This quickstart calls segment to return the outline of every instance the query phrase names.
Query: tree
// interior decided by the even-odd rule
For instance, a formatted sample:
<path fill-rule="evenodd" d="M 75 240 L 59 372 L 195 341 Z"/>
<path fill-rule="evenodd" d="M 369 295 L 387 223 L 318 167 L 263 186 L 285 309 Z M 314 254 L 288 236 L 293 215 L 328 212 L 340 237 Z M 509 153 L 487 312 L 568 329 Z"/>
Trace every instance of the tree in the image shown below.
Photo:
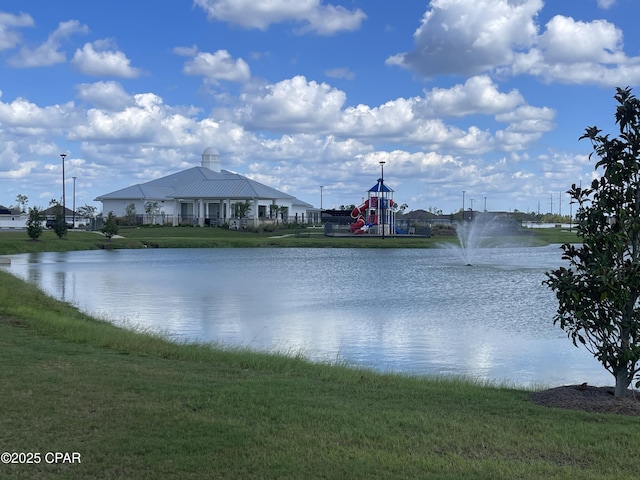
<path fill-rule="evenodd" d="M 59 239 L 66 235 L 68 230 L 63 205 L 53 198 L 50 202 L 50 204 L 53 208 L 54 216 L 54 224 L 53 229 Z"/>
<path fill-rule="evenodd" d="M 26 210 L 26 206 L 28 202 L 28 198 L 26 195 L 18 194 L 16 197 L 16 202 L 17 204 L 20 208 L 21 212 L 25 212 Z"/>
<path fill-rule="evenodd" d="M 113 236 L 118 234 L 118 228 L 117 219 L 111 210 L 110 211 L 101 231 L 110 241 Z"/>
<path fill-rule="evenodd" d="M 248 213 L 251 209 L 251 205 L 250 201 L 247 200 L 243 202 L 238 202 L 234 204 L 234 214 L 236 218 L 241 218 L 239 219 L 245 218 Z"/>
<path fill-rule="evenodd" d="M 37 207 L 34 207 L 29 209 L 28 217 L 26 223 L 28 236 L 33 240 L 36 240 L 42 235 L 43 231 L 42 221 L 45 219 L 45 215 L 41 209 Z"/>
<path fill-rule="evenodd" d="M 269 204 L 270 214 L 270 218 L 275 218 L 275 223 L 278 224 L 280 217 L 283 221 L 284 224 L 285 220 L 288 216 L 288 206 L 282 206 L 275 204 Z"/>
<path fill-rule="evenodd" d="M 127 223 L 127 225 L 135 225 L 136 219 L 137 214 L 135 204 L 133 203 L 129 203 L 125 209 L 125 219 Z"/>
<path fill-rule="evenodd" d="M 96 208 L 97 207 L 86 204 L 86 205 L 82 206 L 77 209 L 77 215 L 82 218 L 94 219 L 96 214 Z"/>
<path fill-rule="evenodd" d="M 396 213 L 402 215 L 408 208 L 408 204 L 404 203 L 400 205 L 396 202 L 395 201 L 391 207 L 395 214 Z"/>
<path fill-rule="evenodd" d="M 274 218 L 275 216 L 276 225 L 278 222 L 278 214 L 281 208 L 280 206 L 274 203 L 269 205 L 270 214 L 270 218 Z"/>
<path fill-rule="evenodd" d="M 618 89 L 615 98 L 618 103 L 615 117 L 620 133 L 619 138 L 611 138 L 596 127 L 588 127 L 581 139 L 589 139 L 599 160 L 594 167 L 602 170 L 601 178 L 592 181 L 590 188 L 583 189 L 573 184 L 569 193 L 573 202 L 577 203 L 576 224 L 577 235 L 582 239 L 582 246 L 568 244 L 562 245 L 563 257 L 570 265 L 548 273 L 544 283 L 555 292 L 559 305 L 554 320 L 573 342 L 585 346 L 615 378 L 615 397 L 625 397 L 630 384 L 639 371 L 640 349 L 640 101 L 631 94 L 631 89 Z"/>
<path fill-rule="evenodd" d="M 145 212 L 148 217 L 149 223 L 154 224 L 156 223 L 156 217 L 161 214 L 161 209 L 157 201 L 153 202 L 145 202 Z"/>

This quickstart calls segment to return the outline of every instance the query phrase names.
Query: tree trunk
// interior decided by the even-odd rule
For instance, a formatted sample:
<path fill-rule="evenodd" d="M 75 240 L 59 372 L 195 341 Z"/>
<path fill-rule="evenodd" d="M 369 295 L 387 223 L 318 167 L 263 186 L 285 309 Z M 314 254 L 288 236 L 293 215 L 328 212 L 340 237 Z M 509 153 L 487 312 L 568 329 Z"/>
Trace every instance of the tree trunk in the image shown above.
<path fill-rule="evenodd" d="M 614 396 L 617 398 L 622 398 L 626 397 L 628 387 L 630 383 L 628 379 L 628 373 L 625 368 L 619 367 L 615 372 L 615 377 L 616 381 L 615 388 L 615 392 Z"/>

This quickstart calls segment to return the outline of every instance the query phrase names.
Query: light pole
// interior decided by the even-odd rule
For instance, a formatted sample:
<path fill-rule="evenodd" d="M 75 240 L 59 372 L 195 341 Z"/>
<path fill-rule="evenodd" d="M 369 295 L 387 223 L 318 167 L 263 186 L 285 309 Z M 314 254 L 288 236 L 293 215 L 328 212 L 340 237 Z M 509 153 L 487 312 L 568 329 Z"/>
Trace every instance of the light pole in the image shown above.
<path fill-rule="evenodd" d="M 384 195 L 384 167 L 385 161 L 380 161 L 381 168 L 380 197 L 378 200 L 380 202 L 381 227 L 382 225 L 382 239 L 386 238 L 385 237 L 385 226 Z"/>
<path fill-rule="evenodd" d="M 320 223 L 322 223 L 322 219 L 323 201 L 323 190 L 324 186 L 322 184 L 320 187 Z"/>
<path fill-rule="evenodd" d="M 75 228 L 75 213 L 76 205 L 75 207 L 76 193 L 76 178 L 77 177 L 73 176 L 73 208 L 72 219 L 73 217 L 72 223 L 73 227 L 71 228 Z"/>
<path fill-rule="evenodd" d="M 463 189 L 462 194 L 462 220 L 464 223 L 465 215 L 464 216 L 465 209 L 465 192 Z"/>
<path fill-rule="evenodd" d="M 65 193 L 65 159 L 67 155 L 63 153 L 64 154 L 60 154 L 60 156 L 62 160 L 62 198 L 63 212 L 63 216 L 67 215 L 66 214 L 65 207 L 66 202 Z"/>

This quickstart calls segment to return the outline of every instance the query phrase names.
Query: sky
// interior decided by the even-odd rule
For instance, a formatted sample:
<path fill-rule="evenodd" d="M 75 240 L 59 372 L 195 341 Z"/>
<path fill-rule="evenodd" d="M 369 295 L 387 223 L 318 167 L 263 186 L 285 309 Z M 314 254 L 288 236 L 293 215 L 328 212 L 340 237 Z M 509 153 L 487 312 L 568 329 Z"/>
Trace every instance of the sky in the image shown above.
<path fill-rule="evenodd" d="M 203 150 L 213 146 L 220 154 L 222 167 L 278 189 L 320 208 L 359 204 L 382 174 L 399 204 L 407 203 L 408 210 L 429 209 L 450 213 L 465 209 L 569 214 L 568 188 L 597 176 L 590 142 L 578 139 L 591 125 L 615 136 L 615 87 L 636 87 L 640 82 L 640 3 L 636 0 L 401 0 L 164 0 L 155 3 L 126 0 L 31 0 L 27 2 L 0 0 L 0 205 L 16 205 L 16 195 L 27 195 L 29 206 L 48 207 L 50 199 L 62 200 L 62 156 L 64 152 L 66 204 L 70 206 L 75 184 L 75 204 L 102 207 L 95 197 L 199 165 Z"/>

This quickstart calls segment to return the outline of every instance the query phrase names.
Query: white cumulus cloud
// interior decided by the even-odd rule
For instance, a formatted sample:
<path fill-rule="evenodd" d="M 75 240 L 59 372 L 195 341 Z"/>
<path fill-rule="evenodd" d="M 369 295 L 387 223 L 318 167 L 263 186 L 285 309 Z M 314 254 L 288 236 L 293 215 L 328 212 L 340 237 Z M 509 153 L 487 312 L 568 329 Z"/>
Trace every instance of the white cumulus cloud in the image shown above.
<path fill-rule="evenodd" d="M 118 110 L 124 107 L 130 103 L 132 98 L 123 88 L 120 83 L 112 81 L 105 81 L 107 82 L 85 83 L 81 84 L 76 87 L 78 98 L 97 107 L 109 110 Z"/>
<path fill-rule="evenodd" d="M 73 34 L 78 33 L 86 34 L 89 30 L 86 25 L 82 25 L 76 20 L 70 20 L 65 22 L 61 22 L 58 27 L 47 39 L 44 43 L 34 48 L 23 46 L 18 53 L 9 59 L 9 64 L 18 67 L 36 67 L 53 65 L 58 63 L 62 63 L 66 61 L 66 54 L 60 50 L 61 45 L 64 40 Z"/>
<path fill-rule="evenodd" d="M 33 19 L 30 15 L 23 13 L 16 15 L 0 11 L 0 51 L 13 48 L 21 42 L 21 35 L 14 29 L 22 27 L 31 27 L 35 25 Z"/>
<path fill-rule="evenodd" d="M 414 34 L 415 49 L 411 52 L 398 54 L 387 59 L 387 64 L 398 65 L 411 69 L 427 77 L 439 74 L 475 74 L 485 72 L 496 66 L 510 63 L 514 54 L 514 48 L 528 47 L 535 41 L 537 34 L 537 27 L 534 20 L 543 5 L 542 0 L 524 0 L 520 1 L 506 0 L 432 0 L 420 26 Z"/>
<path fill-rule="evenodd" d="M 351 11 L 341 6 L 327 5 L 322 4 L 321 0 L 194 0 L 194 4 L 202 8 L 207 14 L 208 19 L 227 22 L 247 28 L 266 30 L 272 23 L 291 22 L 299 26 L 298 33 L 314 32 L 321 35 L 330 35 L 342 31 L 352 31 L 358 29 L 361 23 L 366 17 L 365 13 L 359 9 Z"/>
<path fill-rule="evenodd" d="M 414 50 L 396 54 L 386 59 L 387 65 L 399 66 L 416 72 L 425 78 L 443 74 L 464 75 L 528 75 L 536 77 L 547 83 L 561 83 L 608 86 L 636 84 L 640 81 L 640 56 L 628 56 L 624 51 L 622 31 L 606 20 L 577 21 L 571 17 L 556 15 L 549 20 L 540 34 L 537 16 L 543 6 L 542 0 L 431 0 L 420 26 L 414 34 Z M 603 9 L 612 6 L 612 2 L 601 1 L 600 5 Z"/>
<path fill-rule="evenodd" d="M 240 98 L 243 105 L 238 112 L 238 118 L 251 128 L 255 127 L 279 130 L 284 126 L 300 132 L 334 123 L 339 119 L 341 109 L 346 99 L 345 93 L 326 84 L 308 80 L 303 76 L 296 77 L 265 86 L 258 90 L 244 93 Z"/>
<path fill-rule="evenodd" d="M 141 75 L 140 70 L 131 66 L 131 62 L 123 52 L 116 50 L 112 41 L 108 40 L 99 40 L 91 43 L 87 43 L 80 49 L 76 50 L 71 63 L 81 73 L 92 76 L 106 76 L 126 78 L 135 78 Z"/>
<path fill-rule="evenodd" d="M 209 82 L 216 83 L 220 80 L 236 82 L 245 82 L 249 80 L 251 76 L 250 67 L 242 58 L 234 59 L 227 50 L 219 50 L 213 53 L 203 52 L 195 53 L 192 59 L 186 62 L 182 71 L 187 75 L 200 76 L 205 77 Z"/>

